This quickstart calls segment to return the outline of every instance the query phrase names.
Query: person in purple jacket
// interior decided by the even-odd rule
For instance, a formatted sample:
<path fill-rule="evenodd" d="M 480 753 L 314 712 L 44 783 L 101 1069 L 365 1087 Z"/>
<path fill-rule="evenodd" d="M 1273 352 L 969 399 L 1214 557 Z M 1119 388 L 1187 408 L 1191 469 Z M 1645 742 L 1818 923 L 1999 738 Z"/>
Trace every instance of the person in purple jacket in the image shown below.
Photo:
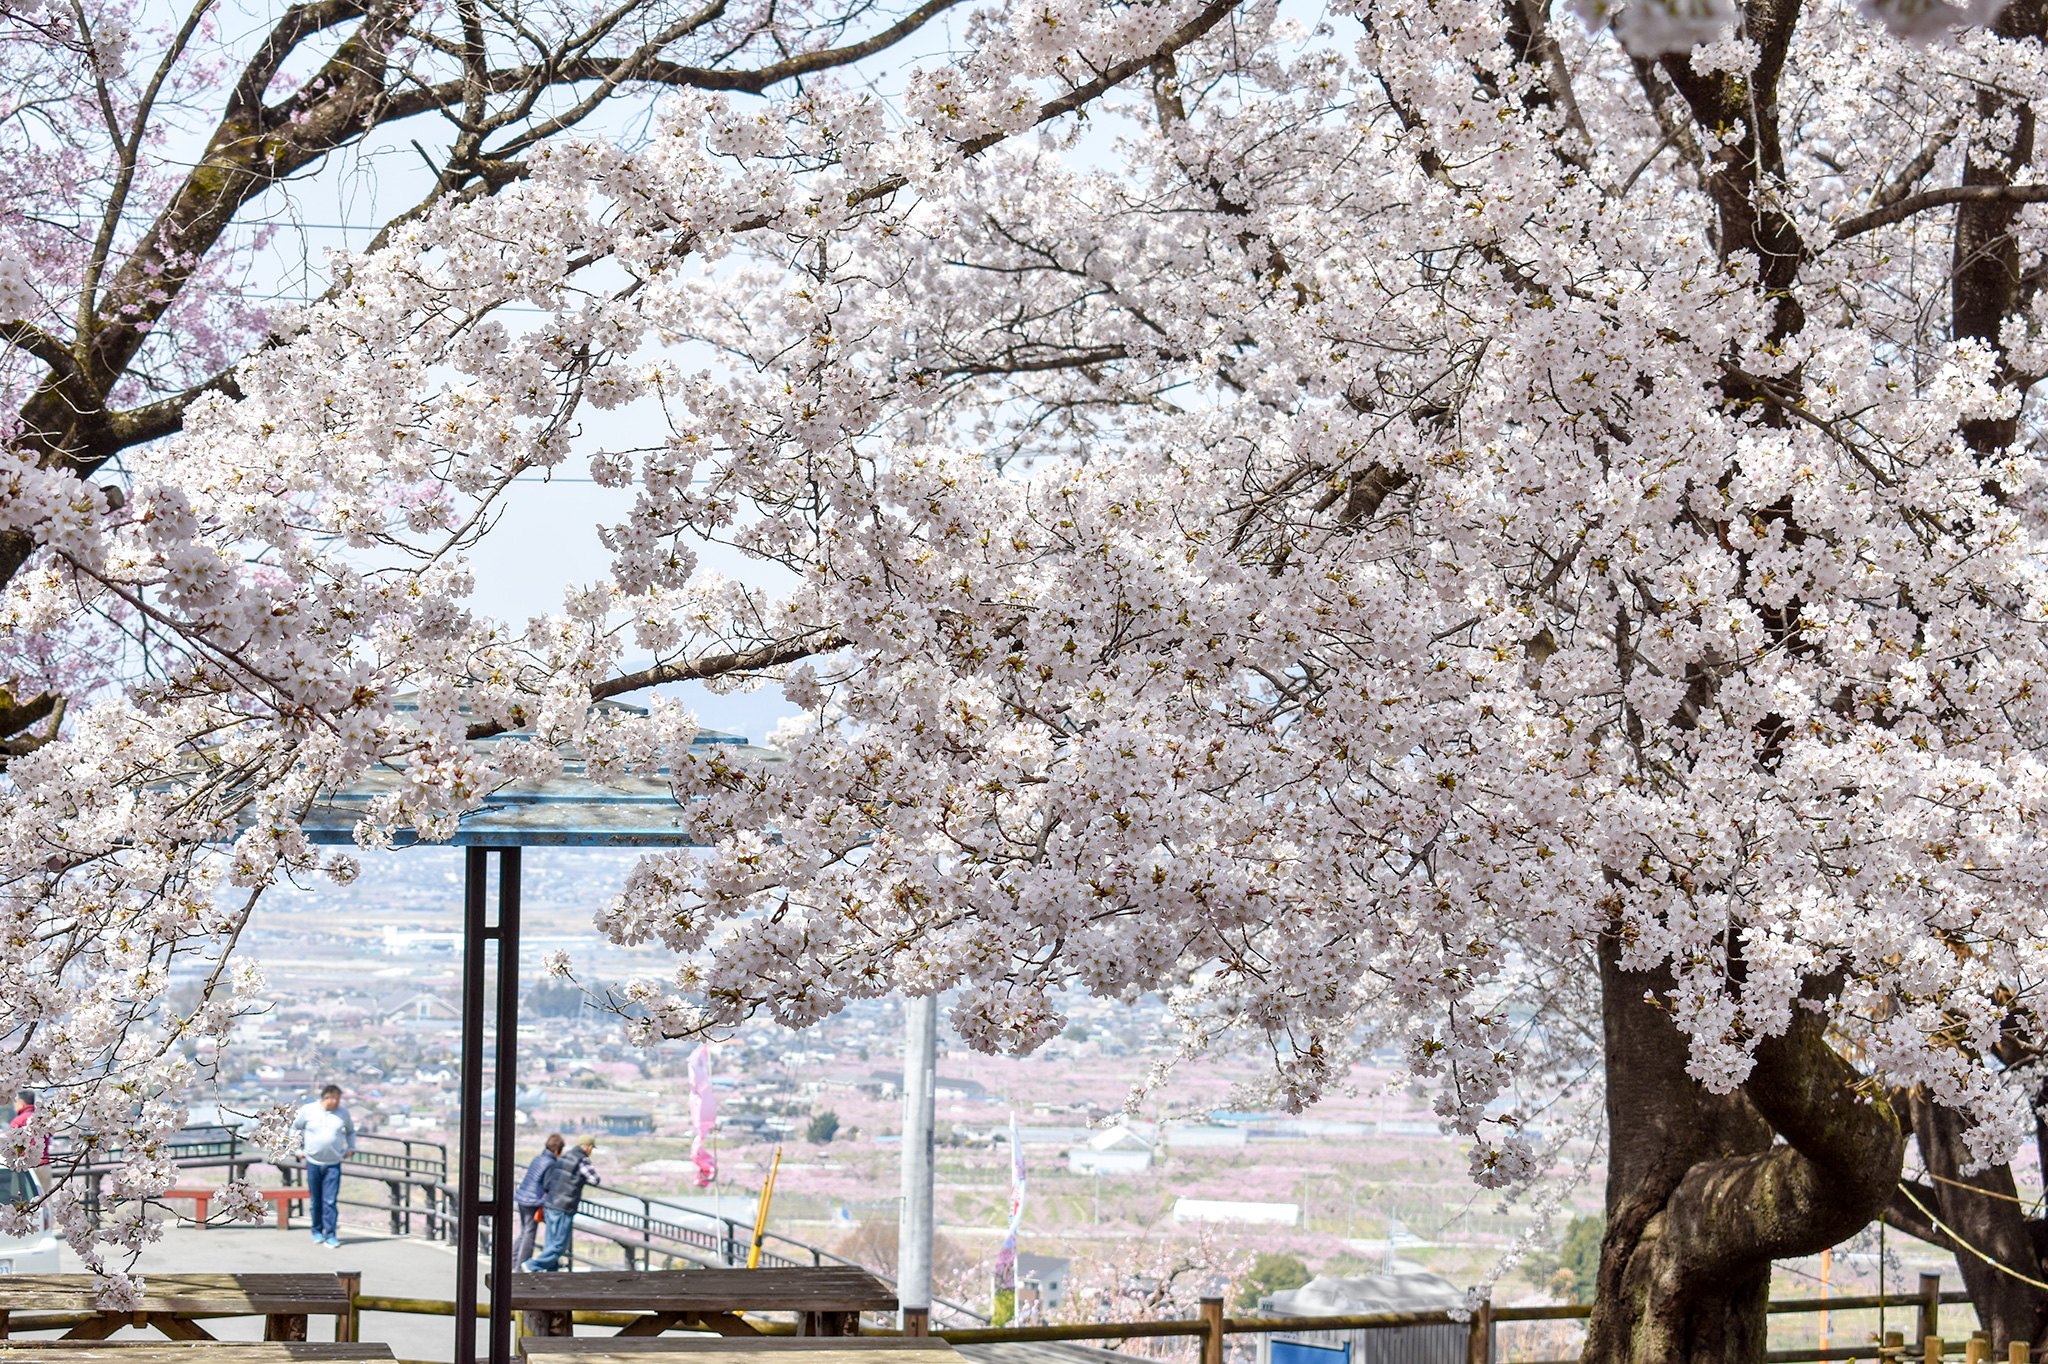
<path fill-rule="evenodd" d="M 514 1192 L 515 1218 L 518 1230 L 512 1261 L 515 1266 L 523 1265 L 532 1255 L 545 1198 L 544 1189 L 545 1177 L 564 1147 L 564 1139 L 558 1132 L 545 1138 L 544 1149 L 530 1164 Z"/>

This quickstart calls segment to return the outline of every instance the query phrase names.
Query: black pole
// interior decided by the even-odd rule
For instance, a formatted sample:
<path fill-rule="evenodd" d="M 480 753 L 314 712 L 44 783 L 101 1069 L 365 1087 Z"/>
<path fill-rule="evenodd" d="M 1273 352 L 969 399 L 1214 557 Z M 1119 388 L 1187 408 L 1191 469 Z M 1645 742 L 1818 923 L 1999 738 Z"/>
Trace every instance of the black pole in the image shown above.
<path fill-rule="evenodd" d="M 475 1361 L 480 1209 L 483 1010 L 486 943 L 489 935 L 486 919 L 487 849 L 472 846 L 466 850 L 464 955 L 460 1076 L 461 1111 L 459 1130 L 455 1339 L 454 1364 L 471 1364 Z"/>
<path fill-rule="evenodd" d="M 489 1325 L 490 1364 L 512 1364 L 513 1354 L 510 1289 L 515 1268 L 510 1257 L 517 1237 L 514 1218 L 515 1154 L 516 1049 L 521 850 L 516 846 L 499 849 L 495 1047 L 495 1096 L 493 1144 L 492 1226 L 492 1286 Z"/>

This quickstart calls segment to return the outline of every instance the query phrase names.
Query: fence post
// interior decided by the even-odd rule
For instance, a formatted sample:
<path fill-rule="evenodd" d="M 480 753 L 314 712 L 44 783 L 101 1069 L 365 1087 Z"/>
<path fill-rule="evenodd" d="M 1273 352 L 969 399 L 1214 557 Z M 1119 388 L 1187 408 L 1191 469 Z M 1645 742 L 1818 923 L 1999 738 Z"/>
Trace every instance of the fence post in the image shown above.
<path fill-rule="evenodd" d="M 1919 1277 L 1918 1338 L 1922 1340 L 1939 1335 L 1940 1290 L 1941 1276 L 1937 1273 L 1922 1273 Z"/>
<path fill-rule="evenodd" d="M 2023 1340 L 2014 1340 L 2009 1343 L 2009 1364 L 2029 1364 L 2030 1350 L 2030 1343 Z"/>
<path fill-rule="evenodd" d="M 1923 1337 L 1923 1364 L 1943 1364 L 1946 1347 L 1945 1342 L 1939 1337 L 1931 1334 Z"/>
<path fill-rule="evenodd" d="M 1202 1339 L 1202 1364 L 1223 1364 L 1224 1346 L 1224 1299 L 1219 1296 L 1203 1296 L 1199 1302 L 1200 1317 L 1206 1329 Z"/>
<path fill-rule="evenodd" d="M 336 1276 L 346 1290 L 348 1299 L 348 1310 L 336 1318 L 336 1340 L 353 1343 L 360 1340 L 358 1300 L 360 1293 L 362 1275 L 360 1271 L 338 1271 Z"/>
<path fill-rule="evenodd" d="M 1494 1309 L 1489 1297 L 1481 1300 L 1471 1317 L 1469 1330 L 1467 1360 L 1469 1364 L 1492 1364 L 1493 1342 Z"/>

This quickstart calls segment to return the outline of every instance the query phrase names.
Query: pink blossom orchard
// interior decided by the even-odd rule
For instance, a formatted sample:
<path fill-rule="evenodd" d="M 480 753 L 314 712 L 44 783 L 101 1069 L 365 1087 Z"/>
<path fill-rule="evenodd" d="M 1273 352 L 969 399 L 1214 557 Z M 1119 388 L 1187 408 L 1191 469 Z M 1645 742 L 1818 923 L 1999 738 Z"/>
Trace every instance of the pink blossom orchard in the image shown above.
<path fill-rule="evenodd" d="M 159 1137 L 192 1076 L 171 1041 L 228 1026 L 254 982 L 231 979 L 233 935 L 264 885 L 319 866 L 293 820 L 317 791 L 384 764 L 407 778 L 359 832 L 375 848 L 404 825 L 442 836 L 497 785 L 552 773 L 570 743 L 601 773 L 668 769 L 708 855 L 650 856 L 599 919 L 608 934 L 674 949 L 677 979 L 635 986 L 652 1034 L 711 1033 L 761 1008 L 799 1026 L 865 995 L 959 989 L 954 1024 L 977 1047 L 1025 1052 L 1060 1030 L 1057 992 L 1172 993 L 1192 1050 L 1237 1034 L 1271 1050 L 1280 1101 L 1308 1104 L 1366 1049 L 1396 1041 L 1486 1186 L 1525 1185 L 1553 1158 L 1555 1109 L 1604 1066 L 1612 1147 L 1609 1232 L 1588 1358 L 1759 1358 L 1770 1258 L 1830 1245 L 1886 1209 L 1908 1128 L 1962 1176 L 2003 1162 L 2036 1122 L 2048 617 L 2032 387 L 2048 368 L 2035 291 L 2048 272 L 2032 161 L 2045 12 L 1778 1 L 1592 12 L 1593 29 L 1512 0 L 1355 0 L 1308 24 L 1271 3 L 1070 4 L 977 9 L 891 99 L 831 73 L 756 98 L 685 89 L 634 143 L 556 130 L 523 146 L 519 170 L 424 206 L 178 414 L 177 430 L 129 447 L 118 500 L 51 436 L 8 457 L 0 516 L 36 546 L 7 588 L 4 624 L 18 638 L 60 636 L 95 618 L 146 621 L 152 665 L 11 763 L 0 819 L 10 877 L 0 1080 L 56 1084 L 51 1122 Z M 630 518 L 600 530 L 614 567 L 524 624 L 477 616 L 462 555 L 513 476 L 572 465 L 636 494 Z M 590 702 L 678 678 L 770 678 L 806 711 L 776 767 L 740 770 L 692 753 L 683 710 L 593 714 Z M 195 1019 L 158 1008 L 171 953 L 210 953 L 222 982 Z M 707 541 L 788 575 L 787 591 L 699 570 Z M 139 1154 L 123 1183 L 146 1196 L 171 1175 Z M 473 749 L 466 738 L 524 727 L 536 741 Z M 104 1246 L 148 1236 L 140 1217 L 96 1232 Z"/>

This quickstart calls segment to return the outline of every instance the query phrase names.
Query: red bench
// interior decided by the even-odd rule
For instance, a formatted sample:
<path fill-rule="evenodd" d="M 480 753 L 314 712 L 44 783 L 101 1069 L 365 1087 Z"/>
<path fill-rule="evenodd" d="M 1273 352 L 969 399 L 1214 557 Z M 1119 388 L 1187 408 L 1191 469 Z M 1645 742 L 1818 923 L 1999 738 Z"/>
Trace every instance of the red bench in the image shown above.
<path fill-rule="evenodd" d="M 210 1202 L 223 1194 L 220 1186 L 195 1186 L 186 1188 L 174 1188 L 157 1195 L 164 1200 L 176 1199 L 191 1200 L 195 1205 L 195 1221 L 202 1229 L 207 1227 Z M 291 1204 L 307 1199 L 307 1190 L 303 1186 L 258 1190 L 260 1197 L 276 1205 L 278 1230 L 288 1229 Z"/>

